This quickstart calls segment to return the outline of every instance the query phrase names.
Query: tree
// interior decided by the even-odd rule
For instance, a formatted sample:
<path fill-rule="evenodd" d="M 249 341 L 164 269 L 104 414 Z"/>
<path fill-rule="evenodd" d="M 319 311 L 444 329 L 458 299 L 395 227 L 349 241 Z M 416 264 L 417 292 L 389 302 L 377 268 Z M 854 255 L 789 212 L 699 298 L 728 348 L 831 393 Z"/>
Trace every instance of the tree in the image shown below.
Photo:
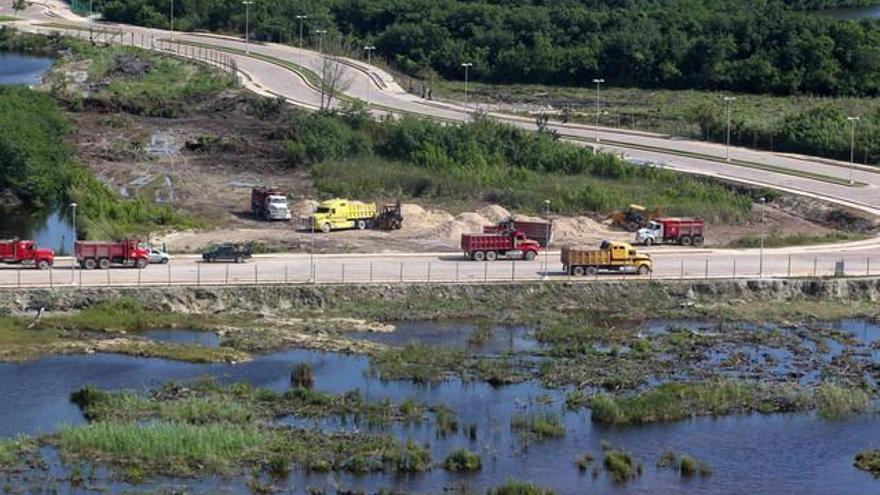
<path fill-rule="evenodd" d="M 328 56 L 324 56 L 322 63 L 320 78 L 321 102 L 320 109 L 326 110 L 331 108 L 334 96 L 347 90 L 351 83 L 351 79 L 346 73 L 344 64 L 339 63 L 334 57 Z"/>
<path fill-rule="evenodd" d="M 26 0 L 14 0 L 12 4 L 12 8 L 16 16 L 22 11 L 28 8 L 32 4 Z"/>

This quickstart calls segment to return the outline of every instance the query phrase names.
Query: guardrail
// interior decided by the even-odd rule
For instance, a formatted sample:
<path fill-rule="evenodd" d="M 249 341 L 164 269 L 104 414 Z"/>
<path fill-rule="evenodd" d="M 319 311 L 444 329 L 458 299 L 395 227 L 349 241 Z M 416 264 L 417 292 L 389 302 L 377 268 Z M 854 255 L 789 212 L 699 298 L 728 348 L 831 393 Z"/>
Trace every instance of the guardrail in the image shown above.
<path fill-rule="evenodd" d="M 88 270 L 61 266 L 41 271 L 30 267 L 19 267 L 0 270 L 0 289 L 71 287 L 214 286 L 289 284 L 378 284 L 477 283 L 519 282 L 547 280 L 589 283 L 606 280 L 636 281 L 643 280 L 752 279 L 760 278 L 851 277 L 880 276 L 880 259 L 862 256 L 832 257 L 777 256 L 765 258 L 763 270 L 757 257 L 726 257 L 667 259 L 655 263 L 655 271 L 647 275 L 615 272 L 601 272 L 587 276 L 576 276 L 563 272 L 559 262 L 548 263 L 545 271 L 543 260 L 478 262 L 456 260 L 449 256 L 429 260 L 421 259 L 401 261 L 359 259 L 316 258 L 313 265 L 309 257 L 298 257 L 290 259 L 264 259 L 242 263 L 211 263 L 186 261 L 178 264 L 152 265 L 142 270 L 130 268 L 113 268 L 106 270 Z"/>

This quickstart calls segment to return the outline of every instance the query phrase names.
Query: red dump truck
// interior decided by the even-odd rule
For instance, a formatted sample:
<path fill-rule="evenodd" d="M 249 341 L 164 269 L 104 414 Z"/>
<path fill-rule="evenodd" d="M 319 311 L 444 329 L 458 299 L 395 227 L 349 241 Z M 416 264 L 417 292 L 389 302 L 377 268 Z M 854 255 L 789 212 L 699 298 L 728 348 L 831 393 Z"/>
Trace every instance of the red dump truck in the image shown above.
<path fill-rule="evenodd" d="M 34 240 L 26 240 L 12 239 L 10 240 L 0 240 L 0 262 L 11 264 L 31 265 L 39 269 L 46 269 L 54 264 L 54 250 L 43 248 L 39 248 Z"/>
<path fill-rule="evenodd" d="M 140 246 L 140 240 L 123 240 L 118 242 L 110 241 L 98 241 L 90 242 L 78 241 L 75 245 L 75 252 L 76 260 L 80 267 L 89 270 L 97 268 L 107 269 L 112 266 L 133 267 L 141 269 L 148 265 L 150 250 Z"/>
<path fill-rule="evenodd" d="M 280 220 L 287 221 L 291 220 L 291 214 L 286 193 L 276 188 L 253 188 L 251 198 L 251 207 L 253 215 L 257 218 L 264 219 L 268 221 L 275 220 Z"/>
<path fill-rule="evenodd" d="M 537 241 L 543 249 L 547 247 L 552 236 L 552 223 L 548 222 L 537 222 L 508 219 L 500 221 L 497 225 L 483 226 L 483 234 L 494 234 L 514 231 L 518 231 L 524 233 L 526 237 Z"/>
<path fill-rule="evenodd" d="M 649 222 L 647 226 L 637 231 L 636 236 L 636 242 L 648 246 L 654 244 L 673 243 L 685 246 L 701 246 L 704 241 L 704 229 L 705 223 L 703 219 L 695 218 L 667 217 L 665 218 L 657 218 Z"/>
<path fill-rule="evenodd" d="M 493 261 L 499 258 L 534 260 L 542 248 L 538 241 L 528 238 L 522 231 L 508 231 L 503 233 L 493 234 L 461 234 L 461 247 L 466 259 L 477 261 Z"/>

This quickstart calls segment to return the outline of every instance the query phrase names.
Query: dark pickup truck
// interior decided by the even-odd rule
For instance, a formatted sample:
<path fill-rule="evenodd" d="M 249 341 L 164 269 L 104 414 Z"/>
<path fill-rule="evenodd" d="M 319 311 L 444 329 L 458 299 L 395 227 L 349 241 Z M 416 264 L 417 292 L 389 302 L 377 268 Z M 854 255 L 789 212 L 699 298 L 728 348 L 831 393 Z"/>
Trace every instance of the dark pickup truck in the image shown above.
<path fill-rule="evenodd" d="M 252 250 L 250 246 L 238 244 L 221 244 L 213 247 L 202 255 L 204 262 L 227 261 L 233 261 L 240 263 L 252 257 Z"/>

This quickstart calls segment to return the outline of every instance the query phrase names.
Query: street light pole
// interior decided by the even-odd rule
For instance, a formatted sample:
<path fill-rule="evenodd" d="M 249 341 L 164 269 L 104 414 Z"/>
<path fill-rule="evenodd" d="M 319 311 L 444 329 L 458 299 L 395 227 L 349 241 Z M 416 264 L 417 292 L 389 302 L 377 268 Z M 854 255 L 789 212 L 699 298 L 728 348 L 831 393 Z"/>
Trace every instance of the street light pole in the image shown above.
<path fill-rule="evenodd" d="M 170 7 L 170 38 L 173 42 L 174 36 L 174 0 L 171 0 Z"/>
<path fill-rule="evenodd" d="M 852 123 L 851 132 L 851 152 L 850 156 L 849 179 L 849 184 L 850 186 L 854 185 L 853 171 L 854 165 L 854 144 L 855 130 L 856 124 L 860 119 L 860 117 L 846 117 Z"/>
<path fill-rule="evenodd" d="M 325 97 L 325 87 L 327 76 L 327 70 L 328 68 L 325 60 L 324 59 L 323 44 L 323 40 L 324 34 L 328 31 L 321 29 L 315 31 L 315 34 L 319 34 L 319 52 L 322 60 L 322 64 L 320 78 L 321 88 L 320 86 L 321 94 L 321 100 L 320 109 L 324 111 Z"/>
<path fill-rule="evenodd" d="M 94 15 L 93 10 L 93 0 L 90 0 L 89 7 L 90 5 L 89 14 L 89 41 L 93 43 L 94 42 L 93 33 L 93 19 Z"/>
<path fill-rule="evenodd" d="M 311 239 L 310 262 L 310 281 L 314 281 L 315 277 L 315 247 L 316 243 L 315 232 L 317 225 L 315 219 L 315 215 L 317 211 L 317 204 L 310 219 L 311 231 Z"/>
<path fill-rule="evenodd" d="M 765 196 L 760 198 L 761 206 L 761 229 L 760 242 L 759 265 L 759 275 L 762 279 L 764 275 L 764 251 L 765 229 L 765 218 L 766 200 Z"/>
<path fill-rule="evenodd" d="M 308 15 L 296 15 L 296 17 L 299 21 L 299 47 L 302 48 L 303 44 L 303 26 L 304 20 L 308 19 Z"/>
<path fill-rule="evenodd" d="M 726 161 L 730 163 L 730 148 L 731 126 L 731 103 L 737 99 L 734 97 L 724 97 L 724 101 L 726 102 L 727 106 L 727 121 L 726 144 Z"/>
<path fill-rule="evenodd" d="M 76 213 L 77 203 L 73 202 L 69 205 L 72 209 L 72 224 L 73 230 L 72 235 L 73 245 L 71 253 L 72 258 L 71 271 L 71 284 L 73 284 L 75 280 L 76 253 L 75 251 L 77 237 L 76 224 Z"/>
<path fill-rule="evenodd" d="M 245 28 L 246 34 L 246 54 L 250 54 L 249 45 L 249 6 L 254 3 L 252 0 L 246 0 L 241 3 L 244 4 L 246 8 L 246 30 Z"/>
<path fill-rule="evenodd" d="M 367 90 L 367 107 L 371 106 L 371 90 L 372 82 L 368 73 Z M 376 49 L 376 47 L 372 45 L 368 45 L 363 48 L 366 50 L 368 59 L 368 64 L 371 68 L 371 55 L 372 51 Z M 368 71 L 371 69 L 368 67 Z"/>
<path fill-rule="evenodd" d="M 464 93 L 465 101 L 465 108 L 468 109 L 468 82 L 469 68 L 474 65 L 471 63 L 462 63 L 461 66 L 464 67 L 465 71 Z"/>
<path fill-rule="evenodd" d="M 543 275 L 545 279 L 548 274 L 548 256 L 550 237 L 550 221 L 549 217 L 551 200 L 544 200 L 545 208 L 545 234 L 546 244 L 544 248 L 544 266 Z"/>
<path fill-rule="evenodd" d="M 599 128 L 600 110 L 600 85 L 606 81 L 601 78 L 597 79 L 593 79 L 593 81 L 596 85 L 596 143 L 600 142 Z"/>

